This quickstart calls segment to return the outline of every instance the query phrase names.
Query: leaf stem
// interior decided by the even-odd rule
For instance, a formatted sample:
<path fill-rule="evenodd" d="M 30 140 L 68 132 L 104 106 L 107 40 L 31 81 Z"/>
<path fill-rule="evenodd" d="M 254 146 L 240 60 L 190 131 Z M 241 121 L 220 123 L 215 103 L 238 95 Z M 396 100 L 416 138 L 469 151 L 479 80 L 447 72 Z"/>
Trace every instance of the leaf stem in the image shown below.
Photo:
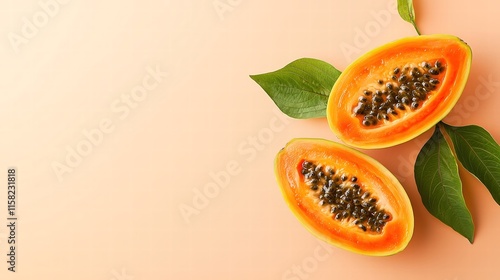
<path fill-rule="evenodd" d="M 454 157 L 457 159 L 457 156 L 454 145 L 447 131 L 446 130 L 445 126 L 451 126 L 449 125 L 448 125 L 442 121 L 441 121 L 437 124 L 437 128 L 440 129 L 441 133 L 442 133 L 443 137 L 446 141 L 447 142 Z"/>
<path fill-rule="evenodd" d="M 416 23 L 414 21 L 413 25 L 416 31 L 419 36 L 421 35 L 421 33 L 418 28 Z"/>

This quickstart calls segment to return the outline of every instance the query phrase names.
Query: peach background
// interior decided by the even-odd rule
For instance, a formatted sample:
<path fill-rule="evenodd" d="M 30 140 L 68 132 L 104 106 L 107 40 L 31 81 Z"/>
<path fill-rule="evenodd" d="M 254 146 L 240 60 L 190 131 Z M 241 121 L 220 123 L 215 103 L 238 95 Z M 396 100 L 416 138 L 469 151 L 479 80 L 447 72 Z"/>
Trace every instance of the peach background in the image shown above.
<path fill-rule="evenodd" d="M 314 57 L 330 62 L 341 70 L 358 55 L 388 41 L 415 34 L 411 25 L 401 20 L 388 5 L 397 1 L 284 1 L 244 0 L 58 1 L 49 18 L 38 0 L 8 1 L 0 11 L 0 70 L 0 127 L 2 138 L 0 148 L 0 182 L 6 182 L 6 169 L 14 165 L 18 170 L 18 273 L 7 273 L 6 255 L 6 183 L 0 195 L 0 279 L 137 279 L 364 279 L 368 274 L 370 279 L 496 279 L 500 210 L 484 187 L 466 172 L 462 172 L 465 194 L 476 225 L 476 237 L 473 245 L 431 216 L 423 207 L 416 189 L 411 169 L 416 153 L 430 133 L 397 147 L 366 152 L 387 166 L 403 183 L 412 201 L 415 213 L 415 234 L 408 248 L 398 255 L 381 258 L 361 256 L 323 244 L 305 230 L 287 208 L 280 194 L 273 175 L 273 159 L 278 150 L 293 137 L 319 137 L 336 140 L 324 120 L 293 120 L 279 113 L 272 102 L 247 75 L 275 70 L 300 57 Z M 500 33 L 496 21 L 500 5 L 497 1 L 483 0 L 461 2 L 420 0 L 415 4 L 420 29 L 424 34 L 447 33 L 459 36 L 472 46 L 474 52 L 473 67 L 466 92 L 447 120 L 454 124 L 481 124 L 500 140 L 500 129 L 494 116 L 498 114 L 500 70 Z M 168 73 L 158 77 L 159 83 L 128 105 L 124 101 L 149 75 L 148 68 Z M 65 163 L 69 150 L 78 147 L 87 154 L 59 179 L 52 165 Z M 22 36 L 23 18 L 40 25 L 17 46 L 8 40 L 12 33 Z M 83 132 L 98 129 L 103 121 L 112 127 L 90 148 Z M 223 188 L 214 188 L 213 174 L 232 172 Z M 193 205 L 193 200 L 207 188 L 211 198 Z M 357 51 L 347 56 L 340 47 L 349 45 Z M 192 216 L 182 216 L 180 208 L 192 207 Z M 222 3 L 227 9 L 220 13 L 214 7 L 214 3 Z"/>

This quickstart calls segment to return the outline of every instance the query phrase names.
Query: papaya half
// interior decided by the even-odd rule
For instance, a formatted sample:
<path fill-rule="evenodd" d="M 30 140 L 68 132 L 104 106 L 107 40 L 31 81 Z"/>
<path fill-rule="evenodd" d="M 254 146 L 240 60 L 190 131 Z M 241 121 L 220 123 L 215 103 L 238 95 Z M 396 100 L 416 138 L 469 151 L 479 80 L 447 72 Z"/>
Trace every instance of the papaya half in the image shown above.
<path fill-rule="evenodd" d="M 395 177 L 381 164 L 372 158 L 348 146 L 323 139 L 292 139 L 277 155 L 275 161 L 275 175 L 286 203 L 298 219 L 312 234 L 328 243 L 353 252 L 367 255 L 380 256 L 391 255 L 402 251 L 408 244 L 413 234 L 414 218 L 411 203 L 404 189 Z"/>
<path fill-rule="evenodd" d="M 344 70 L 333 86 L 327 105 L 327 118 L 331 129 L 342 141 L 350 146 L 367 149 L 390 147 L 411 140 L 429 129 L 445 117 L 452 109 L 464 90 L 470 71 L 472 56 L 471 48 L 459 38 L 451 35 L 423 35 L 401 39 L 376 48 L 357 59 Z"/>

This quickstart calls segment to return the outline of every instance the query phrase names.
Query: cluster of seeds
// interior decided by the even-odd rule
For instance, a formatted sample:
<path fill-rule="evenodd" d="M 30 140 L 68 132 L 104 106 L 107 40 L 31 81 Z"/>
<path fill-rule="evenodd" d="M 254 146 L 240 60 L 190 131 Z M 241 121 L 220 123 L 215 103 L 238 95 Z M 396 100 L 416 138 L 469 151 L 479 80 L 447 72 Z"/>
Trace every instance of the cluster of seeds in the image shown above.
<path fill-rule="evenodd" d="M 315 192 L 319 198 L 319 206 L 330 206 L 330 211 L 334 219 L 339 220 L 347 220 L 352 222 L 360 229 L 364 231 L 371 230 L 369 231 L 380 233 L 391 216 L 384 210 L 379 208 L 377 204 L 377 200 L 369 191 L 364 191 L 357 177 L 346 174 L 337 174 L 333 167 L 315 163 L 305 160 L 302 164 L 301 172 L 304 176 L 304 180 L 311 190 Z"/>
<path fill-rule="evenodd" d="M 353 110 L 353 114 L 362 116 L 361 122 L 365 126 L 375 125 L 380 121 L 391 121 L 390 115 L 396 116 L 399 112 L 407 110 L 415 110 L 419 108 L 422 102 L 426 100 L 429 94 L 437 87 L 440 82 L 437 76 L 446 70 L 441 62 L 438 60 L 433 64 L 424 61 L 418 65 L 409 65 L 404 67 L 391 70 L 388 80 L 379 80 L 375 81 L 371 89 L 365 89 L 358 99 L 358 103 Z"/>

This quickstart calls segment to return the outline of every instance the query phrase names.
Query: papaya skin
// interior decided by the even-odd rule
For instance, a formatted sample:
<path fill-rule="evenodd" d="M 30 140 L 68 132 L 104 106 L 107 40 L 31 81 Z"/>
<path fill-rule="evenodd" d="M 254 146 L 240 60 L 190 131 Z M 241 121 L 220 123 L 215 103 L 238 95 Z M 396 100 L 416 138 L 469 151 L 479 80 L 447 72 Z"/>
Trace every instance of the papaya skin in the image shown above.
<path fill-rule="evenodd" d="M 322 139 L 313 139 L 300 138 L 291 140 L 277 155 L 275 161 L 275 175 L 282 194 L 287 205 L 294 215 L 307 230 L 318 238 L 334 246 L 363 255 L 380 256 L 393 255 L 405 249 L 412 238 L 414 226 L 414 218 L 411 203 L 404 189 L 395 177 L 381 164 L 372 158 L 358 151 L 338 143 Z M 310 188 L 304 181 L 304 177 L 301 173 L 299 167 L 304 160 L 311 160 L 320 162 L 325 165 L 334 166 L 340 171 L 356 175 L 360 182 L 365 182 L 364 186 L 369 191 L 377 196 L 379 205 L 391 214 L 391 219 L 380 234 L 361 230 L 350 221 L 338 221 L 333 218 L 327 207 L 318 205 L 318 198 L 311 194 Z"/>
<path fill-rule="evenodd" d="M 466 85 L 469 76 L 472 60 L 472 52 L 470 47 L 457 36 L 438 34 L 403 38 L 371 50 L 351 63 L 342 73 L 333 87 L 327 105 L 327 117 L 330 128 L 341 141 L 350 146 L 365 149 L 374 149 L 390 147 L 406 142 L 420 135 L 431 128 L 444 118 L 452 109 L 459 99 Z M 353 112 L 353 106 L 366 85 L 372 83 L 377 76 L 386 76 L 391 70 L 409 63 L 419 63 L 427 60 L 431 61 L 440 59 L 447 67 L 437 90 L 415 110 L 408 109 L 402 112 L 392 121 L 383 121 L 377 126 L 364 126 L 359 119 Z"/>

